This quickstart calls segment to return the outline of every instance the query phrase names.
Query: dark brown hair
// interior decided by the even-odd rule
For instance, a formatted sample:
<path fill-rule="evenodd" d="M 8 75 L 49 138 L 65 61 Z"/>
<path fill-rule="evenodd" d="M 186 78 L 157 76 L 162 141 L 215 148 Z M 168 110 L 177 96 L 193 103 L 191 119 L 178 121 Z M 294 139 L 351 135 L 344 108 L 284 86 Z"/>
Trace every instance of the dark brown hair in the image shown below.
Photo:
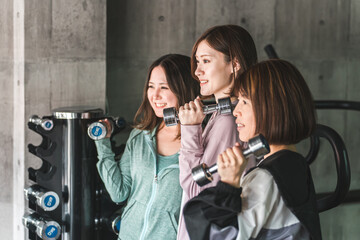
<path fill-rule="evenodd" d="M 310 136 L 316 128 L 316 117 L 313 98 L 307 84 L 298 69 L 290 63 L 284 60 L 268 60 L 257 64 L 241 75 L 236 78 L 233 91 L 251 100 L 256 121 L 256 133 L 262 133 L 270 144 L 294 144 Z"/>
<path fill-rule="evenodd" d="M 161 66 L 165 72 L 166 77 L 168 85 L 170 89 L 174 94 L 177 98 L 179 106 L 177 108 L 194 99 L 198 96 L 200 91 L 200 87 L 197 81 L 193 79 L 191 74 L 190 57 L 178 54 L 169 54 L 161 57 L 152 63 L 148 70 L 147 79 L 144 86 L 143 95 L 143 99 L 141 104 L 138 110 L 135 115 L 134 120 L 134 127 L 143 130 L 152 130 L 164 120 L 156 116 L 148 100 L 147 91 L 150 78 L 153 69 L 158 66 Z M 180 127 L 179 132 L 177 138 L 180 138 Z"/>
<path fill-rule="evenodd" d="M 194 45 L 192 50 L 191 59 L 191 72 L 194 78 L 198 80 L 198 79 L 195 73 L 197 66 L 197 61 L 195 56 L 198 46 L 202 41 L 206 41 L 209 46 L 225 55 L 225 61 L 234 63 L 235 59 L 240 64 L 241 68 L 239 71 L 239 75 L 257 62 L 257 54 L 255 45 L 253 40 L 250 34 L 243 28 L 239 26 L 235 25 L 222 25 L 213 27 L 205 31 L 198 39 Z M 235 78 L 233 73 L 231 77 Z"/>

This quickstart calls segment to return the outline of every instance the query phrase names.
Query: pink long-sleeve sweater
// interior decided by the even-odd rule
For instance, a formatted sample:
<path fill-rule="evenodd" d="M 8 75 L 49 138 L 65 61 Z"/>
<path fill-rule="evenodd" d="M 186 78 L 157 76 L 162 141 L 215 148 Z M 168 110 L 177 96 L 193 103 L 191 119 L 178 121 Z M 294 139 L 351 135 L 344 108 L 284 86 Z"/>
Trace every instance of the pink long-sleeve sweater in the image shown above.
<path fill-rule="evenodd" d="M 191 176 L 191 169 L 204 162 L 208 167 L 216 163 L 219 154 L 223 152 L 226 148 L 233 147 L 235 142 L 239 142 L 238 133 L 236 129 L 235 118 L 231 115 L 221 115 L 214 112 L 204 130 L 203 131 L 201 125 L 181 125 L 181 145 L 179 158 L 180 178 L 180 183 L 183 190 L 181 209 L 177 239 L 180 240 L 187 240 L 189 239 L 182 213 L 182 209 L 188 200 L 198 195 L 203 189 L 214 186 L 220 179 L 218 174 L 214 174 L 214 180 L 210 183 L 202 187 L 198 186 Z"/>

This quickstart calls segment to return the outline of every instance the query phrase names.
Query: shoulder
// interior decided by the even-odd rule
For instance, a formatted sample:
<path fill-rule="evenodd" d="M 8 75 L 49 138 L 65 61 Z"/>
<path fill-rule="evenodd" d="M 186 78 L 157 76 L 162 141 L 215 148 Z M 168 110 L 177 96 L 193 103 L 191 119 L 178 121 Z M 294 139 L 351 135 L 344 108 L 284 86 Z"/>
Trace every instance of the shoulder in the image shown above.
<path fill-rule="evenodd" d="M 128 139 L 128 142 L 131 142 L 135 140 L 144 136 L 146 135 L 144 134 L 148 134 L 148 131 L 144 130 L 142 130 L 134 128 L 131 132 Z"/>
<path fill-rule="evenodd" d="M 236 125 L 234 116 L 230 115 L 221 115 L 219 114 L 215 116 L 212 122 L 212 128 L 221 129 L 226 130 L 224 129 L 228 129 L 231 130 L 236 129 Z"/>
<path fill-rule="evenodd" d="M 304 157 L 300 154 L 299 153 L 287 150 L 283 150 L 273 154 L 267 158 L 259 164 L 259 168 L 263 168 L 266 169 L 272 173 L 272 174 L 281 172 L 283 173 L 287 172 L 287 173 L 291 172 L 293 174 L 302 173 L 307 171 L 308 165 Z"/>
<path fill-rule="evenodd" d="M 268 184 L 271 182 L 273 182 L 273 177 L 271 173 L 265 169 L 259 168 L 255 168 L 247 174 L 242 178 L 242 183 L 250 184 L 259 183 L 263 183 Z"/>
<path fill-rule="evenodd" d="M 256 168 L 244 176 L 241 180 L 241 186 L 243 189 L 243 198 L 250 198 L 257 202 L 263 202 L 267 201 L 269 196 L 275 196 L 279 195 L 278 188 L 275 182 L 273 177 L 270 172 L 264 169 Z"/>

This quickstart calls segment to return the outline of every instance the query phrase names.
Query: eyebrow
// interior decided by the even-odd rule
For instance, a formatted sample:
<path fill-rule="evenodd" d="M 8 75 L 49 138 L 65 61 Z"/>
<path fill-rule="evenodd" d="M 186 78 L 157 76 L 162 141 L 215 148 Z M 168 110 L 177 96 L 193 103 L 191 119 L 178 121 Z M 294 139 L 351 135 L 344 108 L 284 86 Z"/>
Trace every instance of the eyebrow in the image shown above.
<path fill-rule="evenodd" d="M 209 56 L 207 57 L 212 57 L 212 55 L 210 54 L 203 54 L 199 56 L 197 55 L 194 56 L 197 57 L 204 57 Z"/>
<path fill-rule="evenodd" d="M 161 82 L 158 84 L 163 85 L 168 85 L 168 83 L 166 82 Z M 150 83 L 155 84 L 154 82 L 150 81 L 149 80 L 149 85 Z"/>

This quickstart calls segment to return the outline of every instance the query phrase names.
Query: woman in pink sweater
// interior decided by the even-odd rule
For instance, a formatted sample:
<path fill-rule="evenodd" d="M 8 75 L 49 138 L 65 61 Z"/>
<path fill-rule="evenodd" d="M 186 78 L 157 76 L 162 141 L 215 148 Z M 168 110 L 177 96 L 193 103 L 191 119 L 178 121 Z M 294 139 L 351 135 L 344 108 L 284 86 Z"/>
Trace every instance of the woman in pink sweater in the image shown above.
<path fill-rule="evenodd" d="M 257 62 L 257 57 L 256 48 L 253 40 L 249 33 L 240 26 L 232 25 L 225 25 L 212 27 L 202 34 L 193 46 L 191 60 L 191 69 L 193 76 L 199 81 L 201 96 L 213 96 L 217 102 L 219 98 L 231 97 L 232 89 L 235 77 L 246 70 Z M 180 184 L 183 189 L 182 206 L 190 199 L 196 196 L 205 188 L 215 186 L 219 179 L 218 175 L 214 176 L 213 182 L 205 186 L 201 187 L 193 180 L 191 173 L 191 169 L 202 163 L 210 166 L 216 163 L 218 155 L 223 152 L 226 148 L 234 146 L 239 140 L 236 129 L 236 124 L 232 115 L 221 115 L 215 112 L 211 116 L 205 128 L 202 128 L 202 123 L 205 117 L 202 108 L 202 104 L 199 97 L 179 108 L 179 117 L 181 124 L 181 145 L 179 158 L 180 176 Z M 180 216 L 178 235 L 178 240 L 185 240 L 189 239 L 182 214 Z"/>

